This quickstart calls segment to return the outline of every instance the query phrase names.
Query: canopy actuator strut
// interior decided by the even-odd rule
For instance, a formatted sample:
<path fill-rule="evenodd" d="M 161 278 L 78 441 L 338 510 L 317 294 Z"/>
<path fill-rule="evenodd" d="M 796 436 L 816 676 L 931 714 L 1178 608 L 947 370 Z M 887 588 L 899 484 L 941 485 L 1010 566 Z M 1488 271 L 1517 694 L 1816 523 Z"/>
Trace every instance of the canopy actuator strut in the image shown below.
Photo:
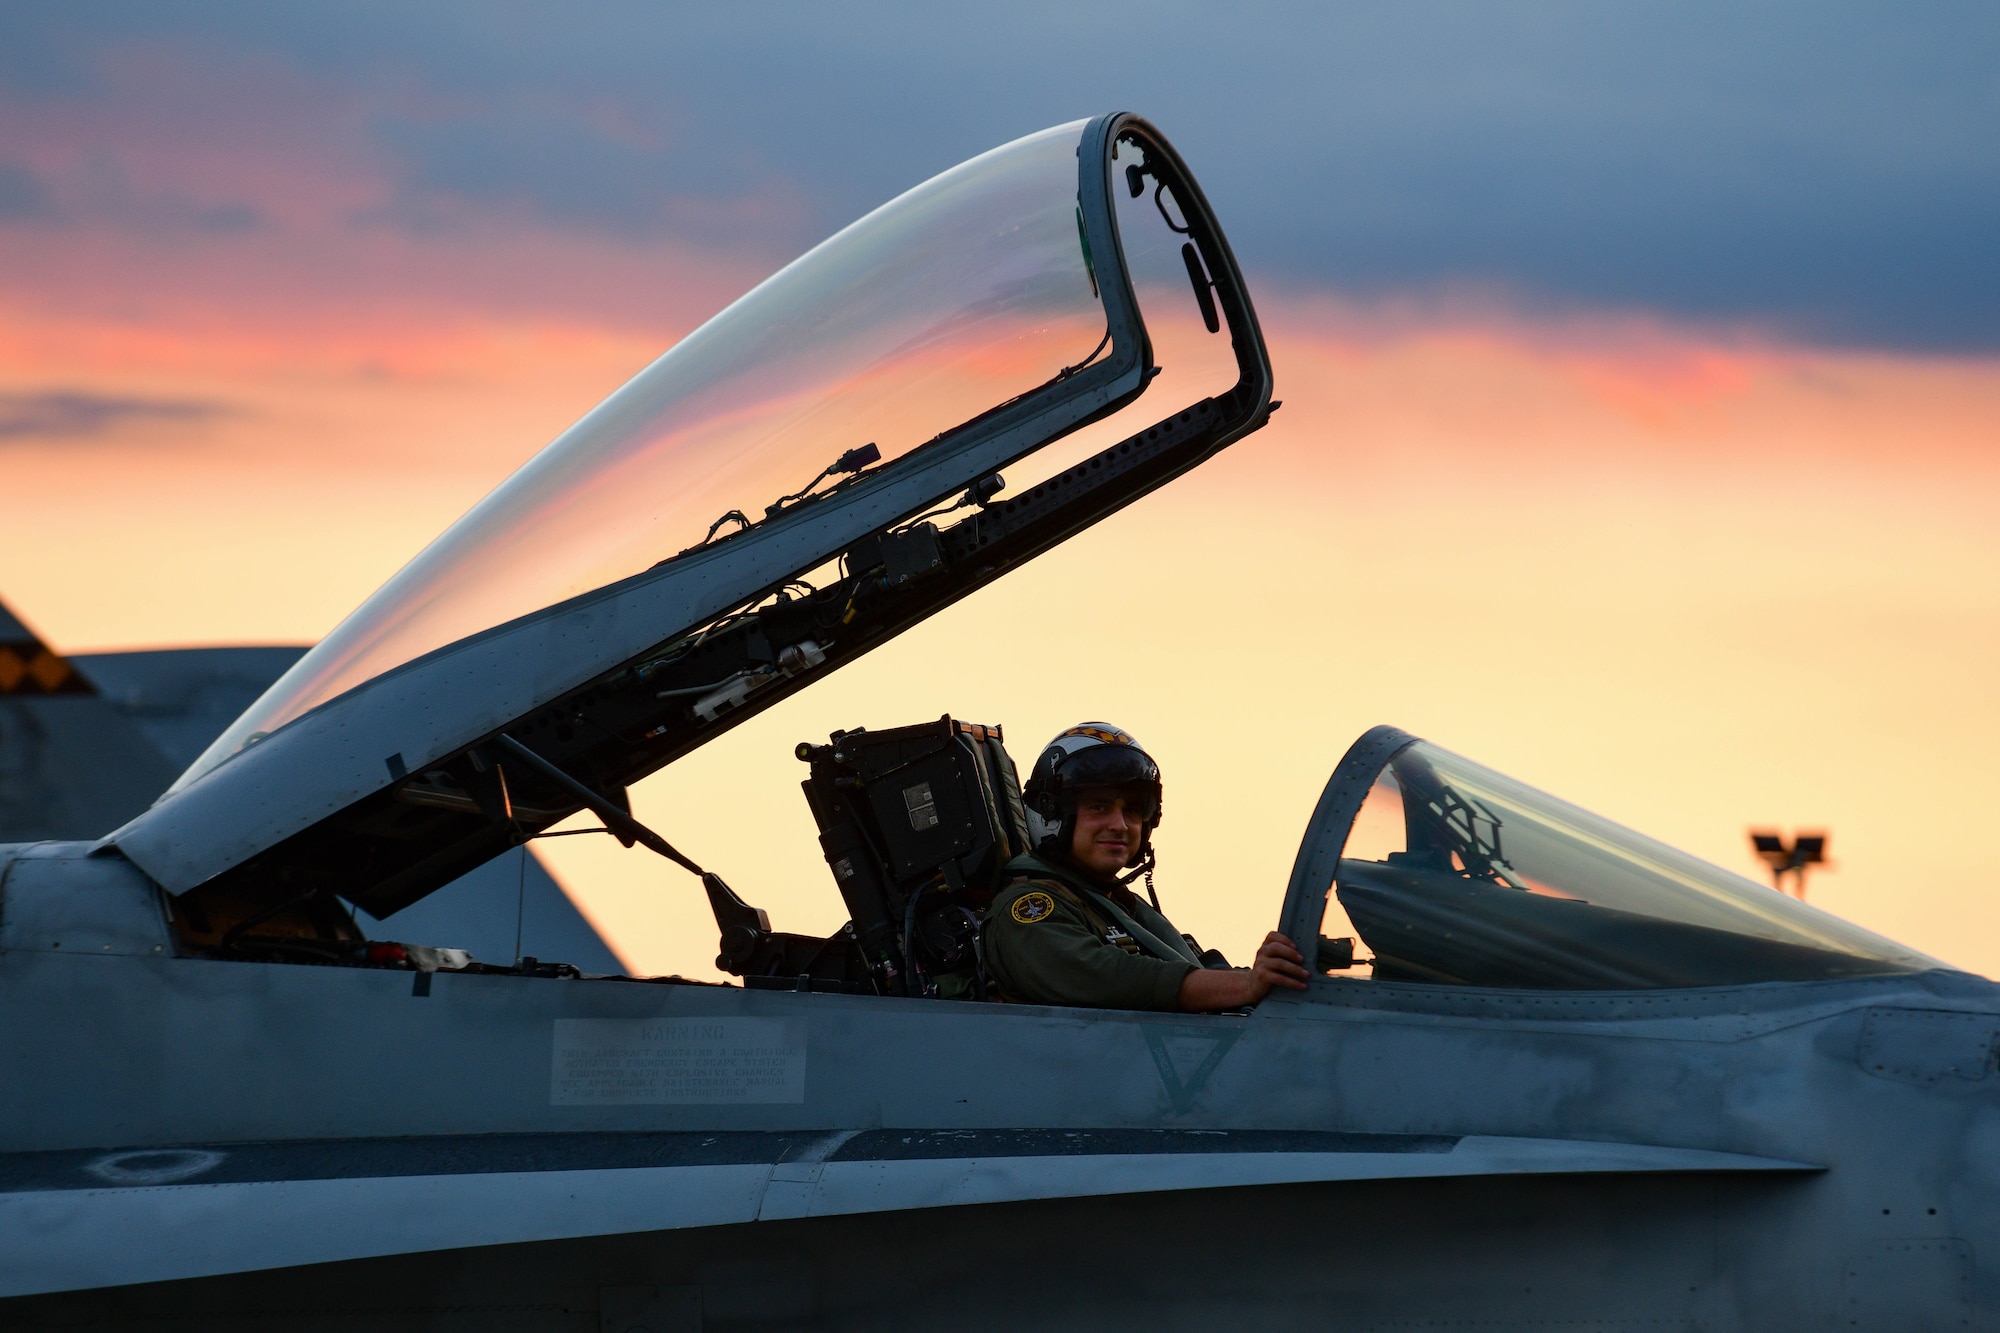
<path fill-rule="evenodd" d="M 719 876 L 702 868 L 629 813 L 509 735 L 502 733 L 496 740 L 500 748 L 545 776 L 598 816 L 608 830 L 628 846 L 637 842 L 701 878 L 728 953 L 731 943 L 746 938 L 731 932 L 750 931 L 749 945 L 772 931 L 767 913 L 744 902 Z"/>

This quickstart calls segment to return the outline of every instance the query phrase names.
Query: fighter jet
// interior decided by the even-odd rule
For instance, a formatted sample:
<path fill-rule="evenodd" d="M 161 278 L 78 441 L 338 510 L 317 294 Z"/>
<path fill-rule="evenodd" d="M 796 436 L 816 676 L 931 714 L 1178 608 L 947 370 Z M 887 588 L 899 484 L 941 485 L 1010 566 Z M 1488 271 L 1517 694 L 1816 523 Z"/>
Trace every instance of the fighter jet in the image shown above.
<path fill-rule="evenodd" d="M 1056 127 L 978 156 L 880 207 L 778 272 L 640 372 L 455 524 L 246 709 L 151 807 L 99 840 L 7 849 L 1 891 L 0 1314 L 11 1326 L 359 1328 L 1197 1328 L 1929 1329 L 1979 1326 L 2000 1310 L 1996 987 L 1391 728 L 1371 730 L 1335 762 L 1272 924 L 1303 943 L 1317 979 L 1241 1013 L 1193 1016 L 992 1003 L 979 960 L 980 911 L 1000 865 L 1030 837 L 1002 727 L 949 717 L 801 739 L 802 782 L 847 924 L 826 938 L 789 933 L 628 807 L 626 788 L 1257 431 L 1275 407 L 1271 364 L 1241 271 L 1192 173 L 1154 125 L 1123 113 Z M 714 908 L 726 985 L 588 974 L 562 962 L 468 963 L 364 928 L 583 810 Z"/>

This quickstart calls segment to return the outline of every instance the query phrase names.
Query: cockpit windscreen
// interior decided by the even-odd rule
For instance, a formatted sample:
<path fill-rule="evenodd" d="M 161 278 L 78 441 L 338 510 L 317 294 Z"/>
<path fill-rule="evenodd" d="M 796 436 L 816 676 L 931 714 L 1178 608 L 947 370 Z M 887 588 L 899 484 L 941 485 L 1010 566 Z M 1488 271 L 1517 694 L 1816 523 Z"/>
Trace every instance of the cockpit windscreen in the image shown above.
<path fill-rule="evenodd" d="M 640 572 L 761 521 L 774 501 L 823 492 L 1092 360 L 1107 343 L 1107 319 L 1082 231 L 1078 200 L 1079 121 L 1015 141 L 938 176 L 865 216 L 777 273 L 669 350 L 500 485 L 358 608 L 213 744 L 175 787 L 184 787 L 251 741 L 363 682 L 433 650 Z"/>
<path fill-rule="evenodd" d="M 1399 751 L 1380 772 L 1346 837 L 1328 916 L 1340 909 L 1372 955 L 1375 979 L 1497 987 L 1619 990 L 1832 979 L 1932 969 L 1944 964 L 1420 740 Z"/>

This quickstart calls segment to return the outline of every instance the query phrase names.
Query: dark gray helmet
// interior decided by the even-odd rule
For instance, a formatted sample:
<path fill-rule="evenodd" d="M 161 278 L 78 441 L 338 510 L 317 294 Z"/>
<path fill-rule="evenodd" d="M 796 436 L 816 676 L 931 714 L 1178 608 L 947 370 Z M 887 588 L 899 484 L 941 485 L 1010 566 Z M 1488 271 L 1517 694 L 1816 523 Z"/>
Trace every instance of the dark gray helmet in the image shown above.
<path fill-rule="evenodd" d="M 1066 855 L 1076 807 L 1076 793 L 1087 788 L 1143 788 L 1150 799 L 1150 812 L 1128 867 L 1140 866 L 1151 854 L 1151 834 L 1161 820 L 1163 791 L 1158 765 L 1127 731 L 1105 722 L 1083 722 L 1060 733 L 1042 749 L 1023 791 L 1037 853 Z"/>

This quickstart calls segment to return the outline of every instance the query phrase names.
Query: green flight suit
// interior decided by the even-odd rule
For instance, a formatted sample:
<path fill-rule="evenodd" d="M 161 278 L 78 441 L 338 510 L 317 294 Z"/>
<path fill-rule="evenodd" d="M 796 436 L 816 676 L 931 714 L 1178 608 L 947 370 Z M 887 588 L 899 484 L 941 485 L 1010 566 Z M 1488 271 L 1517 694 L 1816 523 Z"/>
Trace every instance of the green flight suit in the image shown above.
<path fill-rule="evenodd" d="M 1075 870 L 1027 853 L 1010 861 L 981 933 L 986 970 L 1005 998 L 1025 1003 L 1149 1010 L 1176 1010 L 1184 977 L 1204 965 L 1199 955 L 1164 916 L 1124 888 L 1096 881 Z"/>

